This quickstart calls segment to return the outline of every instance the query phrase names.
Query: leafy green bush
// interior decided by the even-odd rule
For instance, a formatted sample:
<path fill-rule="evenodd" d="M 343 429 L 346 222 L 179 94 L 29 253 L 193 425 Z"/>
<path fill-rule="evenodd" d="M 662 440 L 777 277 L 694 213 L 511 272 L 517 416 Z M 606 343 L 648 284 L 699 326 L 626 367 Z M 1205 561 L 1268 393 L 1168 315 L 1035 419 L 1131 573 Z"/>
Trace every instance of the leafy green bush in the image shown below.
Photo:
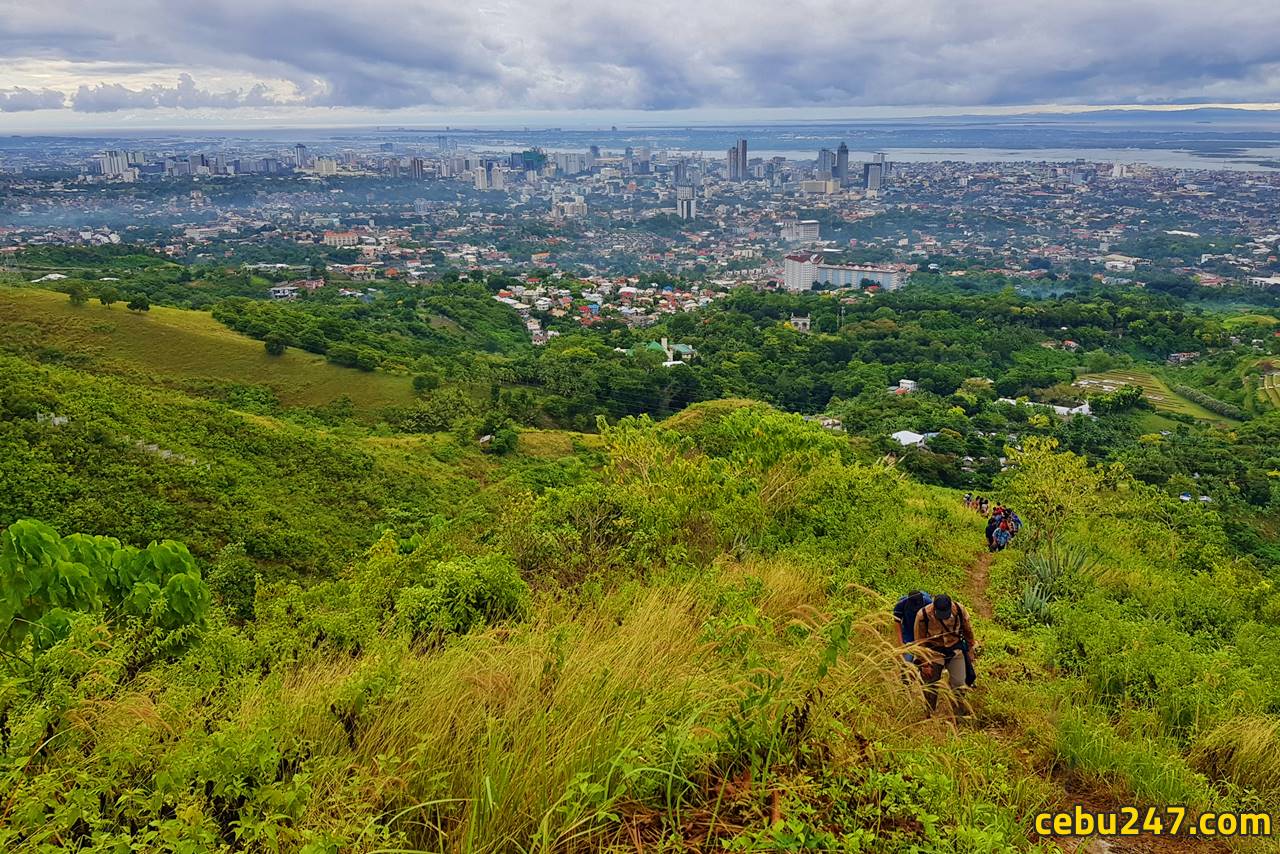
<path fill-rule="evenodd" d="M 524 616 L 529 609 L 530 590 L 510 561 L 495 556 L 456 559 L 435 564 L 421 572 L 415 584 L 399 591 L 394 610 L 397 625 L 417 640 L 437 640 L 451 634 L 465 633 L 480 625 Z"/>
<path fill-rule="evenodd" d="M 34 650 L 46 649 L 68 634 L 70 612 L 104 614 L 110 619 L 129 617 L 145 619 L 166 630 L 197 624 L 205 618 L 211 597 L 185 545 L 171 541 L 150 544 L 145 550 L 122 545 L 112 538 L 74 534 L 61 538 L 52 527 L 34 520 L 18 520 L 0 535 L 0 576 L 3 592 L 0 602 L 0 648 L 15 654 L 29 637 Z"/>

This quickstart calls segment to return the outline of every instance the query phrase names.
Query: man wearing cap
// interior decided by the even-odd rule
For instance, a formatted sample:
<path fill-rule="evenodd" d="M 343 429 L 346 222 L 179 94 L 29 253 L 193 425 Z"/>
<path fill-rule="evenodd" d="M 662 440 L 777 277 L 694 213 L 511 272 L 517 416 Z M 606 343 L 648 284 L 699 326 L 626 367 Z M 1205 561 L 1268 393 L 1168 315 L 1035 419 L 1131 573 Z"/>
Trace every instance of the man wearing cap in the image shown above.
<path fill-rule="evenodd" d="M 936 707 L 937 684 L 945 670 L 951 688 L 959 695 L 962 714 L 970 713 L 962 695 L 966 688 L 966 650 L 974 649 L 975 641 L 967 611 L 945 594 L 939 594 L 916 614 L 913 639 L 921 646 L 922 674 L 925 684 L 925 695 L 931 711 Z"/>

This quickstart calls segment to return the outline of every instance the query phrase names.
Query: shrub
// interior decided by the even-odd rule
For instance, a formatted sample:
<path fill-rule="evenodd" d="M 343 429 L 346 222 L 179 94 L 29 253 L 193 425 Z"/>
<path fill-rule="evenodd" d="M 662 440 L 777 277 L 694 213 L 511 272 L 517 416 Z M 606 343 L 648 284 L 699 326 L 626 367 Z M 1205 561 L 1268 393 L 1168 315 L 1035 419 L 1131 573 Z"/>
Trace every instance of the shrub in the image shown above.
<path fill-rule="evenodd" d="M 67 635 L 73 612 L 98 614 L 107 610 L 114 619 L 136 617 L 168 631 L 203 621 L 211 597 L 185 545 L 171 541 L 150 544 L 145 550 L 124 546 L 113 538 L 75 534 L 61 538 L 52 527 L 36 520 L 18 520 L 0 535 L 0 647 L 13 653 L 22 649 L 29 638 L 32 650 L 45 650 Z"/>
<path fill-rule="evenodd" d="M 268 354 L 275 356 L 281 355 L 286 351 L 288 344 L 288 340 L 285 335 L 277 331 L 272 331 L 264 338 L 264 346 Z"/>
<path fill-rule="evenodd" d="M 396 598 L 395 613 L 397 626 L 418 641 L 437 640 L 451 634 L 465 633 L 476 627 L 497 621 L 523 617 L 528 610 L 530 593 L 527 585 L 509 560 L 495 556 L 461 558 L 438 563 L 425 570 L 414 585 L 401 590 Z"/>
<path fill-rule="evenodd" d="M 1172 390 L 1176 393 L 1219 415 L 1236 420 L 1244 420 L 1249 417 L 1243 410 L 1236 406 L 1213 397 L 1200 390 L 1184 385 L 1172 385 Z"/>

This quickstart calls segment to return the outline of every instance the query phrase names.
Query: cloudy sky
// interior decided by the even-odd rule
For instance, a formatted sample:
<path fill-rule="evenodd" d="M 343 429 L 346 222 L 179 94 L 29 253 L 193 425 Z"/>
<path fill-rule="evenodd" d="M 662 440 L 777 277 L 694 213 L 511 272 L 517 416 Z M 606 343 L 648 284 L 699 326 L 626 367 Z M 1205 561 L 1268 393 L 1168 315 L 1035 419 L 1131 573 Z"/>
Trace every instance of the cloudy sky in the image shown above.
<path fill-rule="evenodd" d="M 1280 103 L 1280 2 L 1221 0 L 1210 5 L 1183 0 L 794 0 L 784 3 L 743 0 L 564 2 L 560 0 L 476 0 L 350 0 L 338 3 L 266 0 L 0 0 L 0 130 L 32 128 L 418 122 L 615 116 L 758 117 L 774 112 L 819 117 L 977 111 L 1089 105 L 1266 104 Z"/>

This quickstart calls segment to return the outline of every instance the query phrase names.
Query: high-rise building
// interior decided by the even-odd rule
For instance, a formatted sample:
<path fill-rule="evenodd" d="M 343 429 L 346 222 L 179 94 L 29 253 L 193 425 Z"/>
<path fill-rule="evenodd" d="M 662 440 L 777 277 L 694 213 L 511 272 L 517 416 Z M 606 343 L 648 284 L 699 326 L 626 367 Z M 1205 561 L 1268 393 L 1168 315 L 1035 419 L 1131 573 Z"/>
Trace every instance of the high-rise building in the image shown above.
<path fill-rule="evenodd" d="M 815 282 L 840 288 L 861 288 L 868 284 L 873 284 L 885 290 L 894 290 L 905 284 L 910 267 L 883 265 L 842 265 L 828 263 L 820 253 L 798 253 L 784 256 L 784 286 L 791 291 L 809 291 Z"/>
<path fill-rule="evenodd" d="M 314 162 L 316 175 L 324 177 L 336 175 L 337 171 L 337 161 L 331 157 L 317 157 Z"/>
<path fill-rule="evenodd" d="M 787 220 L 782 223 L 780 229 L 780 238 L 785 242 L 795 243 L 804 242 L 813 242 L 820 239 L 820 223 L 816 220 Z"/>
<path fill-rule="evenodd" d="M 817 171 L 819 179 L 829 178 L 833 176 L 836 166 L 836 155 L 831 149 L 824 148 L 819 151 L 817 162 Z"/>
<path fill-rule="evenodd" d="M 726 154 L 727 174 L 728 179 L 732 181 L 742 181 L 750 177 L 748 165 L 747 144 L 747 139 L 740 139 L 734 147 L 729 149 Z"/>
<path fill-rule="evenodd" d="M 696 194 L 693 186 L 689 185 L 676 186 L 677 213 L 681 220 L 691 220 L 696 218 Z"/>
<path fill-rule="evenodd" d="M 415 157 L 410 160 L 409 172 L 411 180 L 423 180 L 425 177 L 425 162 L 423 158 Z"/>
<path fill-rule="evenodd" d="M 891 168 L 890 164 L 883 153 L 876 153 L 871 163 L 865 163 L 863 167 L 863 186 L 866 191 L 880 191 L 884 181 L 888 178 Z"/>
<path fill-rule="evenodd" d="M 682 157 L 676 159 L 672 164 L 671 169 L 672 183 L 678 186 L 688 182 L 688 163 L 686 159 Z"/>
<path fill-rule="evenodd" d="M 842 186 L 847 185 L 849 180 L 848 168 L 849 166 L 849 150 L 847 145 L 842 141 L 837 150 L 833 176 L 840 181 Z"/>
<path fill-rule="evenodd" d="M 881 174 L 879 164 L 871 163 L 863 163 L 863 188 L 868 191 L 879 190 L 881 183 Z"/>
<path fill-rule="evenodd" d="M 115 177 L 123 175 L 130 167 L 129 156 L 125 151 L 113 150 L 97 156 L 96 160 L 99 174 Z"/>
<path fill-rule="evenodd" d="M 584 198 L 580 195 L 573 195 L 566 198 L 557 198 L 553 200 L 551 215 L 558 219 L 569 219 L 586 217 L 588 210 Z"/>
<path fill-rule="evenodd" d="M 303 143 L 299 143 L 294 146 L 294 166 L 299 169 L 305 168 L 308 164 L 307 148 Z"/>

